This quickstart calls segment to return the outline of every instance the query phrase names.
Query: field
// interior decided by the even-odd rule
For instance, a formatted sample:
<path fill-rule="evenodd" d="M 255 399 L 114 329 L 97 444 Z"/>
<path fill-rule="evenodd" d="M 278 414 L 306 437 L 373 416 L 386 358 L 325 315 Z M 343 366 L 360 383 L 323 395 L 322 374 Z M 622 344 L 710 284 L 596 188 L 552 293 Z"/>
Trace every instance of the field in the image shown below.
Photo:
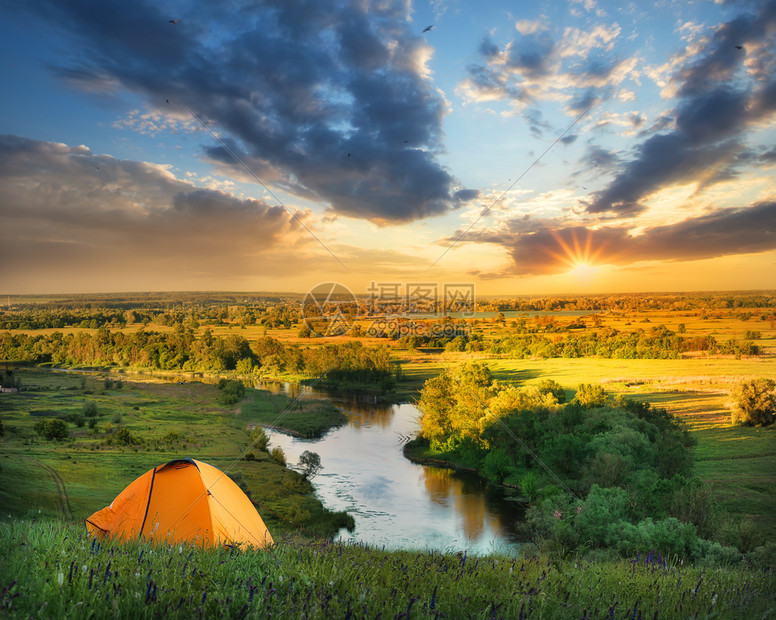
<path fill-rule="evenodd" d="M 58 516 L 67 522 L 80 522 L 93 512 L 109 504 L 126 485 L 147 470 L 175 458 L 194 456 L 224 470 L 247 486 L 272 531 L 309 530 L 313 533 L 330 535 L 338 530 L 314 497 L 309 482 L 302 480 L 300 475 L 273 460 L 268 453 L 252 448 L 249 459 L 236 460 L 251 446 L 250 432 L 255 425 L 254 415 L 241 415 L 240 407 L 221 405 L 218 390 L 213 384 L 121 376 L 120 382 L 106 373 L 68 373 L 41 369 L 19 368 L 15 370 L 26 391 L 1 395 L 2 417 L 5 432 L 0 453 L 0 502 L 6 515 Z M 49 441 L 32 431 L 36 420 L 57 417 L 81 418 L 81 426 L 69 424 L 70 438 L 60 441 Z M 251 389 L 250 400 L 254 414 L 279 417 L 291 402 L 285 397 Z M 301 418 L 307 413 L 333 415 L 329 403 L 303 402 Z M 84 403 L 93 403 L 97 413 L 93 430 L 89 428 Z M 119 442 L 116 430 L 124 427 L 136 442 Z M 288 411 L 283 418 L 291 427 L 300 412 L 298 407 Z"/>
<path fill-rule="evenodd" d="M 187 320 L 196 338 L 208 331 L 214 337 L 236 335 L 253 342 L 267 336 L 287 346 L 316 347 L 357 340 L 366 346 L 388 344 L 403 373 L 390 399 L 414 401 L 425 380 L 468 361 L 486 363 L 498 381 L 530 384 L 549 378 L 561 383 L 570 398 L 580 383 L 601 384 L 609 394 L 643 400 L 665 408 L 685 421 L 696 439 L 695 473 L 714 485 L 722 508 L 735 518 L 751 519 L 768 537 L 776 536 L 776 522 L 771 517 L 776 508 L 776 435 L 773 427 L 757 428 L 734 427 L 729 423 L 731 389 L 743 379 L 757 377 L 776 379 L 776 324 L 772 308 L 738 308 L 736 295 L 710 298 L 709 307 L 691 297 L 662 299 L 646 296 L 627 298 L 612 310 L 591 312 L 496 312 L 496 305 L 466 321 L 466 327 L 479 334 L 484 345 L 478 352 L 448 352 L 439 348 L 399 348 L 396 341 L 371 337 L 301 338 L 298 323 L 278 324 L 278 306 L 267 304 L 250 316 L 242 294 L 227 295 L 220 303 L 212 296 L 182 294 L 165 299 L 139 295 L 121 303 L 151 303 L 157 313 L 147 312 L 144 320 L 109 326 L 110 330 L 133 333 L 143 328 L 171 334 Z M 220 406 L 214 386 L 198 381 L 215 381 L 219 374 L 236 377 L 235 372 L 191 373 L 169 372 L 160 380 L 159 370 L 136 368 L 109 374 L 125 381 L 122 390 L 105 390 L 100 373 L 88 375 L 84 387 L 80 375 L 23 370 L 41 390 L 0 396 L 0 416 L 7 428 L 26 428 L 24 438 L 7 431 L 0 462 L 5 471 L 28 481 L 22 496 L 0 489 L 0 498 L 17 511 L 42 503 L 44 510 L 69 513 L 58 499 L 56 473 L 64 480 L 71 512 L 80 514 L 104 505 L 125 481 L 186 448 L 207 455 L 215 464 L 225 466 L 248 444 L 248 424 L 272 424 L 283 411 L 283 403 L 254 393 L 235 409 Z M 714 338 L 718 343 L 750 341 L 760 349 L 758 355 L 685 353 L 673 359 L 617 359 L 598 357 L 520 357 L 488 352 L 489 344 L 516 332 L 520 324 L 555 341 L 593 331 L 647 332 L 660 325 L 687 338 Z M 32 418 L 51 412 L 77 415 L 86 400 L 94 401 L 101 412 L 99 434 L 76 430 L 76 442 L 57 447 L 35 437 L 30 430 Z M 103 445 L 111 426 L 123 426 L 155 445 L 152 452 Z M 302 434 L 316 434 L 337 421 L 338 412 L 321 407 L 314 427 L 292 428 L 290 413 L 278 425 Z M 54 332 L 98 334 L 98 329 L 67 327 L 60 329 L 14 329 L 11 333 L 50 334 Z M 95 498 L 87 470 L 99 463 L 99 480 L 112 489 Z M 260 368 L 255 374 L 288 380 L 302 380 L 304 373 Z M 254 470 L 271 462 L 241 462 L 240 469 L 246 480 L 260 480 Z M 37 302 L 52 308 L 58 300 L 16 298 L 19 309 Z M 201 303 L 208 303 L 194 322 L 194 309 L 186 316 L 186 303 Z M 77 308 L 93 307 L 96 301 L 71 298 L 58 303 L 79 302 Z M 163 443 L 169 431 L 179 436 L 175 444 Z M 356 322 L 365 331 L 371 323 L 367 317 Z M 218 320 L 202 318 L 219 315 Z"/>

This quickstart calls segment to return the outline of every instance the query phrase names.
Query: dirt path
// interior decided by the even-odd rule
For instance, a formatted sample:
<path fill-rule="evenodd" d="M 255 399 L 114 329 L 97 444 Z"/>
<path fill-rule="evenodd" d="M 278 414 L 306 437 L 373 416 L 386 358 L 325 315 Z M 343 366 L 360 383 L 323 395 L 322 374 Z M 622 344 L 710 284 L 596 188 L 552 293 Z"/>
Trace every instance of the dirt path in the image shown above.
<path fill-rule="evenodd" d="M 58 472 L 53 468 L 37 460 L 34 461 L 38 464 L 50 474 L 55 484 L 59 498 L 62 511 L 66 519 L 69 521 L 73 519 L 73 514 L 69 502 L 69 500 L 64 482 Z"/>

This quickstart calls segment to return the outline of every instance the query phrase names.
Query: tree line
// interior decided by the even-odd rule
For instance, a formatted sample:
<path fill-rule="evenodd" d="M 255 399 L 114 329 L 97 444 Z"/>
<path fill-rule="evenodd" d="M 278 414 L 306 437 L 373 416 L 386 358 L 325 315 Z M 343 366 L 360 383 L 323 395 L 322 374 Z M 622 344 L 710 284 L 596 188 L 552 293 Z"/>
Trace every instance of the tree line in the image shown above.
<path fill-rule="evenodd" d="M 358 341 L 310 347 L 284 344 L 272 337 L 263 337 L 251 342 L 239 335 L 214 336 L 208 329 L 199 337 L 191 331 L 180 328 L 171 333 L 142 330 L 133 333 L 115 332 L 103 327 L 95 333 L 82 332 L 65 334 L 58 332 L 48 334 L 0 333 L 0 358 L 9 362 L 43 364 L 68 367 L 110 366 L 193 372 L 210 372 L 233 371 L 243 374 L 266 374 L 273 375 L 292 374 L 318 377 L 325 374 L 325 382 L 340 386 L 390 389 L 394 383 L 396 371 L 386 347 L 367 347 Z"/>
<path fill-rule="evenodd" d="M 759 347 L 750 341 L 730 339 L 720 342 L 711 335 L 685 336 L 660 325 L 654 327 L 627 332 L 620 331 L 611 327 L 557 336 L 535 333 L 512 334 L 492 340 L 488 350 L 492 353 L 505 354 L 516 359 L 535 356 L 549 358 L 571 358 L 596 356 L 607 358 L 634 359 L 654 359 L 677 358 L 687 352 L 704 352 L 708 354 L 753 355 L 759 354 Z"/>

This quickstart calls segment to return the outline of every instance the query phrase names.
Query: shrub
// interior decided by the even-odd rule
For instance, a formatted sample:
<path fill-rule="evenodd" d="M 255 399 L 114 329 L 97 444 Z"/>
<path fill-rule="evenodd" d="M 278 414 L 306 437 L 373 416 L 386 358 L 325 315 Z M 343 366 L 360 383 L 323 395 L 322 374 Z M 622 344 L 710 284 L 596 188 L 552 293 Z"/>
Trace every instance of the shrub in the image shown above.
<path fill-rule="evenodd" d="M 245 391 L 245 387 L 241 381 L 221 379 L 218 384 L 218 388 L 221 392 L 219 399 L 222 404 L 229 405 L 237 403 L 244 397 Z"/>
<path fill-rule="evenodd" d="M 286 464 L 286 459 L 285 454 L 281 447 L 277 446 L 272 449 L 270 454 L 272 459 L 277 463 L 283 466 L 287 465 Z"/>
<path fill-rule="evenodd" d="M 59 440 L 66 439 L 69 435 L 66 422 L 64 420 L 57 418 L 45 418 L 47 419 L 35 421 L 34 431 L 49 440 Z"/>
<path fill-rule="evenodd" d="M 539 393 L 543 395 L 552 394 L 559 404 L 565 403 L 566 399 L 565 389 L 558 383 L 551 379 L 544 379 L 538 385 Z"/>
<path fill-rule="evenodd" d="M 739 424 L 751 426 L 760 425 L 768 425 L 773 423 L 776 412 L 776 394 L 774 390 L 776 384 L 773 380 L 762 377 L 741 382 L 733 389 L 732 396 L 734 400 L 731 421 L 735 424 Z"/>
<path fill-rule="evenodd" d="M 120 429 L 110 437 L 109 441 L 115 442 L 117 445 L 128 446 L 139 444 L 140 440 L 131 433 L 126 427 Z"/>
<path fill-rule="evenodd" d="M 503 449 L 497 448 L 489 451 L 485 457 L 482 470 L 486 477 L 501 483 L 511 470 L 511 461 Z"/>
<path fill-rule="evenodd" d="M 83 402 L 82 412 L 85 417 L 93 418 L 97 416 L 98 412 L 97 404 L 93 401 L 88 400 Z"/>
<path fill-rule="evenodd" d="M 537 485 L 536 478 L 532 471 L 524 473 L 520 483 L 520 487 L 523 494 L 532 502 L 537 497 Z"/>
<path fill-rule="evenodd" d="M 266 452 L 268 451 L 268 447 L 269 439 L 262 427 L 258 427 L 250 434 L 251 440 L 251 447 L 254 447 L 259 450 Z"/>
<path fill-rule="evenodd" d="M 589 409 L 603 407 L 607 402 L 608 396 L 600 385 L 584 384 L 579 384 L 574 400 L 584 407 Z"/>

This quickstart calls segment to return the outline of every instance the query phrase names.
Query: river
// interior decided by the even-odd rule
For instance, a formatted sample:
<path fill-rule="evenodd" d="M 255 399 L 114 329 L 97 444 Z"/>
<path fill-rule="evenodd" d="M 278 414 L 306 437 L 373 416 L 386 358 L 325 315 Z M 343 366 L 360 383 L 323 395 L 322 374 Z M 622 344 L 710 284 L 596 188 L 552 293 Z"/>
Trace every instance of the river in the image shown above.
<path fill-rule="evenodd" d="M 331 399 L 349 418 L 348 424 L 330 431 L 320 440 L 305 440 L 275 431 L 267 431 L 271 446 L 281 446 L 290 465 L 296 464 L 302 452 L 309 450 L 320 455 L 323 469 L 312 481 L 319 499 L 331 510 L 345 510 L 354 517 L 357 526 L 352 533 L 342 529 L 336 540 L 358 542 L 389 549 L 425 549 L 452 552 L 465 551 L 470 554 L 507 553 L 514 551 L 520 542 L 517 526 L 524 512 L 514 492 L 503 487 L 485 484 L 476 474 L 412 463 L 403 456 L 402 447 L 406 438 L 416 433 L 420 411 L 412 404 L 391 405 L 364 401 L 355 397 L 345 399 L 316 391 L 304 397 Z M 292 384 L 262 383 L 256 387 L 297 395 L 299 387 Z"/>

